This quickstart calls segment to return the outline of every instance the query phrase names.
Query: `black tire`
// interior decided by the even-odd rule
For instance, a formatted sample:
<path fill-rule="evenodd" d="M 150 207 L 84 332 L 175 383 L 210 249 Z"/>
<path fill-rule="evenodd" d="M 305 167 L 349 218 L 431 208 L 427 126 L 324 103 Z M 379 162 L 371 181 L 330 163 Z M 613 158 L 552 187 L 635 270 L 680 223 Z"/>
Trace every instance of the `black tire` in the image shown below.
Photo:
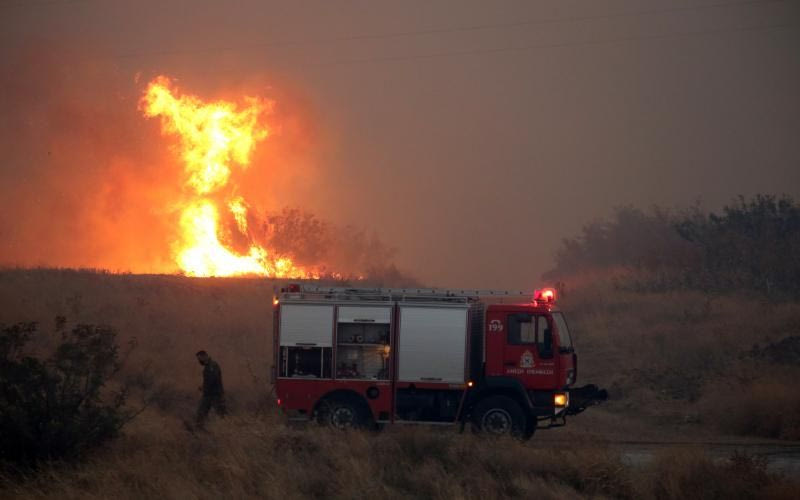
<path fill-rule="evenodd" d="M 322 402 L 318 411 L 318 421 L 321 425 L 325 425 L 338 430 L 359 429 L 365 426 L 367 419 L 361 406 L 356 402 L 348 398 L 333 398 Z"/>
<path fill-rule="evenodd" d="M 491 396 L 478 402 L 472 412 L 472 427 L 480 432 L 492 436 L 510 436 L 522 439 L 529 439 L 535 430 L 519 404 L 511 398 L 506 396 Z"/>

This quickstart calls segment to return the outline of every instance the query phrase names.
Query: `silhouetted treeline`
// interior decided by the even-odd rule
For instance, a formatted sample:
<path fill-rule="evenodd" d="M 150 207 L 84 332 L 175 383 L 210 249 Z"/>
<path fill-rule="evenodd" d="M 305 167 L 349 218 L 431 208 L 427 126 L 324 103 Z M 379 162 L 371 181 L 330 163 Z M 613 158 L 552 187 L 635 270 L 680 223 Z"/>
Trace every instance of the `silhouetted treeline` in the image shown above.
<path fill-rule="evenodd" d="M 727 290 L 752 289 L 771 295 L 800 296 L 800 205 L 789 196 L 758 195 L 750 199 L 740 197 L 717 213 L 706 213 L 697 207 L 677 212 L 656 208 L 646 211 L 629 206 L 618 208 L 610 220 L 597 220 L 585 226 L 580 236 L 564 240 L 556 255 L 556 267 L 544 276 L 549 279 L 562 279 L 582 272 L 609 269 L 625 269 L 637 271 L 631 284 L 643 289 L 660 290 L 687 288 L 722 291 Z"/>

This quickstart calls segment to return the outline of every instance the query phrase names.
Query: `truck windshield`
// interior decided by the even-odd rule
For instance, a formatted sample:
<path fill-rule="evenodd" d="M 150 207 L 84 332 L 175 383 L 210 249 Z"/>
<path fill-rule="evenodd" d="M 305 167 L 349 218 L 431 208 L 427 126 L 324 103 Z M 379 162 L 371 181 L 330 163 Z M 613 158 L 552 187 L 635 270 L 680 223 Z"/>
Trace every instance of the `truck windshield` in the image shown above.
<path fill-rule="evenodd" d="M 562 313 L 552 313 L 556 328 L 556 332 L 558 339 L 560 349 L 572 349 L 572 343 L 570 334 L 564 317 Z"/>

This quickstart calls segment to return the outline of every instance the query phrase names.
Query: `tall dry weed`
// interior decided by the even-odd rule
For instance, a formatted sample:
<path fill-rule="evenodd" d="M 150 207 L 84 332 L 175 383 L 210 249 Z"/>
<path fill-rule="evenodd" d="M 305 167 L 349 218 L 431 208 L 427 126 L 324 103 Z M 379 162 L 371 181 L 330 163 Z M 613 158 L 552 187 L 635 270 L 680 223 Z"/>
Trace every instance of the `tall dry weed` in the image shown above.
<path fill-rule="evenodd" d="M 378 434 L 371 432 L 339 432 L 317 427 L 289 427 L 273 413 L 256 418 L 248 416 L 211 420 L 207 432 L 189 433 L 178 420 L 151 411 L 135 422 L 124 437 L 82 464 L 56 464 L 34 477 L 0 485 L 0 495 L 18 498 L 181 498 L 430 498 L 545 498 L 786 498 L 780 495 L 800 485 L 768 473 L 762 459 L 738 455 L 729 460 L 712 460 L 698 450 L 680 450 L 664 454 L 648 465 L 626 465 L 618 451 L 589 443 L 560 445 L 479 438 L 470 434 L 460 435 L 452 428 L 419 428 L 397 427 Z"/>
<path fill-rule="evenodd" d="M 594 449 L 562 451 L 541 449 L 511 440 L 494 441 L 456 433 L 454 429 L 402 428 L 379 434 L 356 432 L 343 433 L 315 427 L 291 429 L 274 417 L 238 417 L 212 421 L 207 432 L 188 433 L 177 420 L 151 412 L 135 423 L 127 435 L 85 463 L 74 465 L 55 465 L 28 481 L 9 485 L 5 491 L 21 498 L 41 498 L 53 496 L 64 498 L 136 498 L 151 497 L 180 498 L 509 498 L 529 497 L 546 498 L 582 497 L 587 495 L 632 496 L 627 472 L 617 456 L 607 451 Z"/>
<path fill-rule="evenodd" d="M 799 484 L 767 472 L 767 462 L 765 458 L 735 453 L 726 459 L 713 459 L 697 448 L 688 449 L 672 449 L 659 453 L 653 463 L 643 469 L 636 481 L 636 489 L 642 497 L 667 500 L 690 498 L 737 500 L 738 499 L 784 499 L 795 498 Z"/>

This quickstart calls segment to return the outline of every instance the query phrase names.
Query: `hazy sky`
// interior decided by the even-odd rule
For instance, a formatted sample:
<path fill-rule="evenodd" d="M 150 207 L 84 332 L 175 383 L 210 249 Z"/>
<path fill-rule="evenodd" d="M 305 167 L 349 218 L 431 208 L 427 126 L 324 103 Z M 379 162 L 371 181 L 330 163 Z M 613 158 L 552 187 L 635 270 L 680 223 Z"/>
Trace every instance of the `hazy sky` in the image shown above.
<path fill-rule="evenodd" d="M 281 157 L 284 172 L 276 182 L 248 188 L 264 207 L 300 206 L 334 222 L 366 228 L 397 249 L 397 264 L 432 285 L 533 288 L 540 273 L 548 268 L 561 238 L 574 235 L 584 223 L 609 214 L 615 205 L 686 205 L 700 198 L 707 208 L 716 208 L 738 194 L 785 193 L 800 198 L 800 1 L 630 0 L 269 2 L 208 0 L 118 1 L 1 0 L 0 5 L 3 80 L 13 81 L 14 62 L 29 48 L 84 51 L 122 82 L 119 105 L 135 107 L 135 93 L 155 74 L 171 75 L 187 91 L 210 97 L 233 87 L 260 88 L 302 118 L 304 143 Z M 0 172 L 0 181 L 8 184 L 32 166 L 21 160 Z M 5 205 L 5 233 L 15 235 L 9 225 L 26 217 L 21 209 Z M 13 143 L 14 127 L 6 112 L 3 145 Z M 47 72 L 36 85 L 48 91 Z M 8 92 L 0 104 L 14 105 Z M 142 118 L 143 130 L 154 127 Z"/>

